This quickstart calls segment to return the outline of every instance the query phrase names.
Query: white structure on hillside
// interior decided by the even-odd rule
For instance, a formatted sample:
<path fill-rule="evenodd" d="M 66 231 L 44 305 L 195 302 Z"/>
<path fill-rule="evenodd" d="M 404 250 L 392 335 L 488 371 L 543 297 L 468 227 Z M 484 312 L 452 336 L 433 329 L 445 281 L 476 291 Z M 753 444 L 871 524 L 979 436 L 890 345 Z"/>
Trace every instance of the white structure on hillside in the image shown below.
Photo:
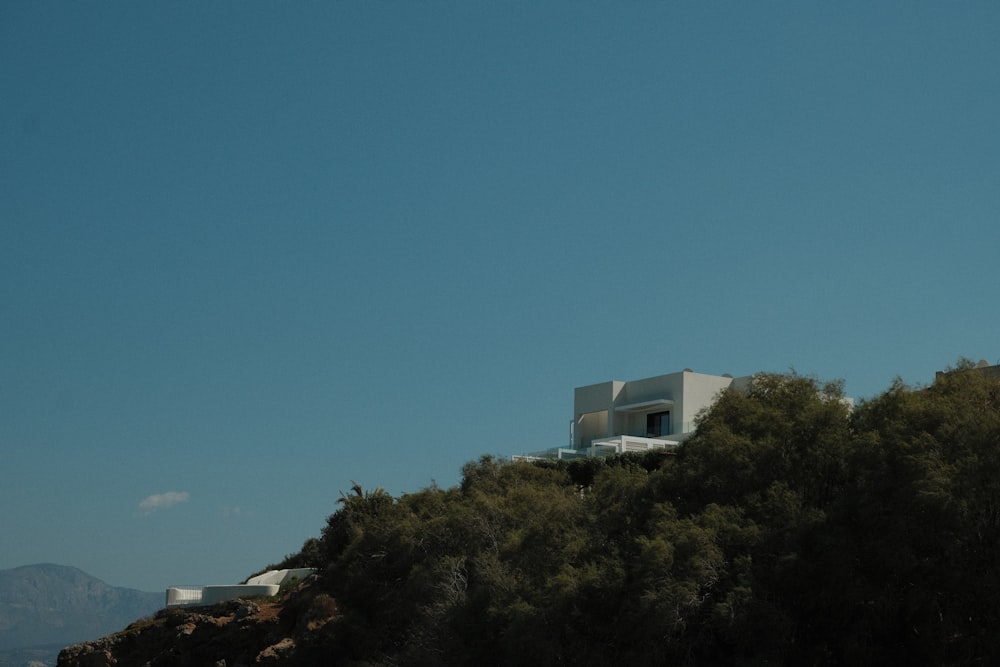
<path fill-rule="evenodd" d="M 179 587 L 171 587 L 166 590 L 166 607 L 209 605 L 240 597 L 272 596 L 278 593 L 281 585 L 297 579 L 305 579 L 315 572 L 315 568 L 298 568 L 292 569 L 272 570 L 251 578 L 244 584 Z"/>
<path fill-rule="evenodd" d="M 745 386 L 751 376 L 735 379 L 729 375 L 718 376 L 685 371 L 626 382 L 615 380 L 576 388 L 574 394 L 574 416 L 570 426 L 569 446 L 512 458 L 516 460 L 602 456 L 619 453 L 675 448 L 693 433 L 695 419 L 699 412 L 710 406 L 722 391 L 731 386 Z"/>

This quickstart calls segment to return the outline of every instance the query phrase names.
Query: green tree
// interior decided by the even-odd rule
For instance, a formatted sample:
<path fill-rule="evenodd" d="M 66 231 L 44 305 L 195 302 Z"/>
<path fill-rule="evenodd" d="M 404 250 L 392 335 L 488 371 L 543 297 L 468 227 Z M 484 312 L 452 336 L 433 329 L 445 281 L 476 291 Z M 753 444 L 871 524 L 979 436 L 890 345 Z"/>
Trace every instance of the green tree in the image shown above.
<path fill-rule="evenodd" d="M 286 562 L 322 562 L 322 583 L 336 601 L 341 619 L 329 625 L 330 657 L 343 664 L 637 664 L 988 664 L 1000 660 L 1000 472 L 1000 383 L 964 365 L 917 390 L 898 383 L 850 411 L 839 386 L 793 375 L 760 375 L 743 388 L 727 390 L 701 417 L 697 432 L 677 453 L 521 465 L 486 457 L 465 465 L 460 486 L 445 490 L 433 487 L 397 498 L 356 485 L 343 496 L 321 535 Z"/>

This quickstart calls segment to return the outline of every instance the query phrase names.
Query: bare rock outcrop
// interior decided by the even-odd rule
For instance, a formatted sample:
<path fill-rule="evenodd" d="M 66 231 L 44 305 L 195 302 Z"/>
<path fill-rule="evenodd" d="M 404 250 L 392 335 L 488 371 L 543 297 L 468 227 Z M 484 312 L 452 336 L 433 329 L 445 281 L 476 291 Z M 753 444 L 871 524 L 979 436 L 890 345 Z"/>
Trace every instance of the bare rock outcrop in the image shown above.
<path fill-rule="evenodd" d="M 123 630 L 95 641 L 86 642 L 65 648 L 59 655 L 57 667 L 107 667 L 128 665 L 137 667 L 194 666 L 238 667 L 261 664 L 272 665 L 308 665 L 327 642 L 336 614 L 336 605 L 329 596 L 316 592 L 308 583 L 276 600 L 232 600 L 209 607 L 163 609 L 151 617 L 136 621 Z"/>

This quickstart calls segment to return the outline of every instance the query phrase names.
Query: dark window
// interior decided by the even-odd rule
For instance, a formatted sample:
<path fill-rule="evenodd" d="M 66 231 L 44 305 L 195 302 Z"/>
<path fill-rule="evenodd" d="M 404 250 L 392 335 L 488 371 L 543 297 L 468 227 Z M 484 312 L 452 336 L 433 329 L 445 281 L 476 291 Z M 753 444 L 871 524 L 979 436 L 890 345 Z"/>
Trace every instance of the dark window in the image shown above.
<path fill-rule="evenodd" d="M 646 437 L 656 437 L 665 436 L 670 434 L 670 414 L 669 411 L 647 414 L 646 421 Z"/>

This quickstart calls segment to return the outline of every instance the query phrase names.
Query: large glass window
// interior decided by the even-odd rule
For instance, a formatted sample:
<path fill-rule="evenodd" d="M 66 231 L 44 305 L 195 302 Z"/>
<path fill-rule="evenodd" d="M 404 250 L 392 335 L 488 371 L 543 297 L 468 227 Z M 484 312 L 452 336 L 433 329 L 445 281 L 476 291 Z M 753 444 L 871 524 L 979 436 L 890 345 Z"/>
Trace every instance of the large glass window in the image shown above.
<path fill-rule="evenodd" d="M 647 414 L 646 421 L 646 437 L 658 437 L 665 436 L 670 434 L 670 411 Z"/>

